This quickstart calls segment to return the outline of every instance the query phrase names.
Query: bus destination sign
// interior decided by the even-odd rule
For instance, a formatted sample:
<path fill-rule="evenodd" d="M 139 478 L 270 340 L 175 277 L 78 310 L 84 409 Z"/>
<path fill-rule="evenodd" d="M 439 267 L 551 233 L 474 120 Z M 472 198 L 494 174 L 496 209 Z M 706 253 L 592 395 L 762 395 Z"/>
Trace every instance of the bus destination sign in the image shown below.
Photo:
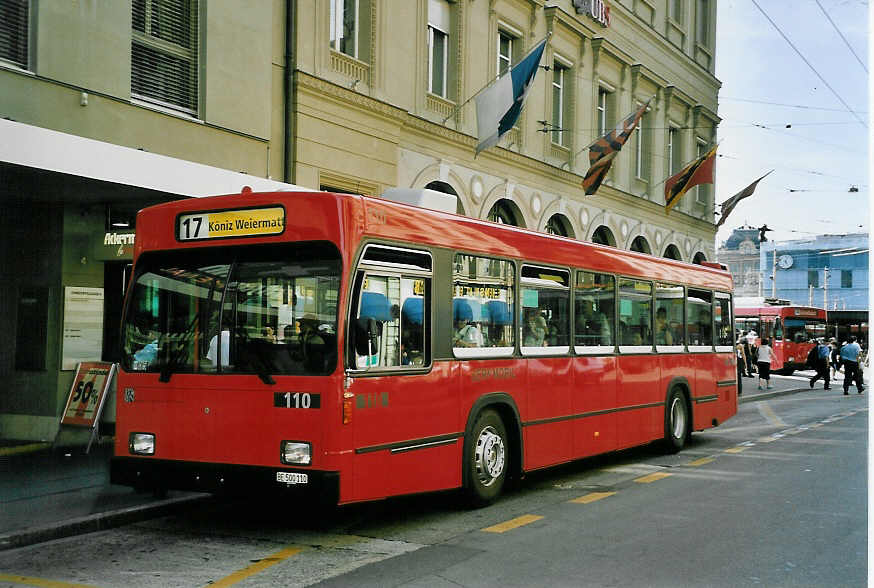
<path fill-rule="evenodd" d="M 281 234 L 285 227 L 285 211 L 282 206 L 234 210 L 228 210 L 217 212 L 203 212 L 180 215 L 177 220 L 177 236 L 180 241 L 243 237 L 250 237 Z"/>

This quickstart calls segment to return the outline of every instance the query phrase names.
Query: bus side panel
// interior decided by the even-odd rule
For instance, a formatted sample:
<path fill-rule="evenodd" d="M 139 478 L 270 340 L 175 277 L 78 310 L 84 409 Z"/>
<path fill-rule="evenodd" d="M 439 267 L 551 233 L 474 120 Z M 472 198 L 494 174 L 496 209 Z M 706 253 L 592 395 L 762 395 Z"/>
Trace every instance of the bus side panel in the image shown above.
<path fill-rule="evenodd" d="M 616 413 L 611 412 L 616 403 L 616 370 L 617 358 L 613 356 L 578 356 L 572 359 L 574 368 L 573 376 L 574 388 L 572 392 L 571 407 L 573 414 L 582 416 L 573 420 L 574 450 L 573 458 L 578 458 L 613 451 L 616 447 Z M 602 414 L 593 414 L 601 411 L 609 411 Z"/>
<path fill-rule="evenodd" d="M 618 367 L 617 372 L 617 430 L 618 448 L 626 448 L 649 442 L 657 434 L 654 430 L 654 414 L 660 411 L 663 413 L 663 407 L 652 407 L 647 405 L 660 402 L 664 404 L 664 394 L 658 389 L 659 381 L 657 377 L 658 359 L 655 355 L 642 354 L 640 355 L 620 355 L 617 360 Z"/>
<path fill-rule="evenodd" d="M 711 427 L 711 422 L 717 412 L 718 400 L 713 398 L 717 396 L 716 377 L 718 370 L 716 360 L 723 361 L 716 353 L 689 353 L 690 364 L 694 365 L 694 381 L 690 381 L 693 385 L 692 393 L 693 413 L 693 430 L 699 430 Z"/>
<path fill-rule="evenodd" d="M 430 372 L 422 374 L 388 374 L 370 377 L 355 377 L 349 390 L 354 394 L 354 406 L 351 424 L 354 429 L 355 466 L 353 470 L 354 482 L 354 500 L 365 500 L 405 492 L 437 490 L 460 485 L 459 462 L 452 463 L 459 451 L 448 446 L 438 448 L 427 444 L 435 437 L 461 434 L 463 426 L 458 423 L 459 391 L 457 377 L 453 377 L 452 362 L 436 362 Z"/>
<path fill-rule="evenodd" d="M 736 380 L 736 366 L 733 353 L 718 352 L 714 354 L 713 367 L 713 377 L 716 388 L 714 393 L 718 395 L 718 401 L 714 403 L 712 417 L 716 419 L 718 423 L 722 423 L 736 414 L 738 405 L 737 386 L 727 384 Z M 712 422 L 702 423 L 706 427 L 712 426 Z"/>
<path fill-rule="evenodd" d="M 679 353 L 677 354 L 663 354 L 659 356 L 660 374 L 660 389 L 662 396 L 662 402 L 666 402 L 670 384 L 677 378 L 685 379 L 691 389 L 690 394 L 694 413 L 695 411 L 694 397 L 696 393 L 696 367 L 695 362 L 696 355 L 688 353 Z M 657 438 L 664 437 L 665 411 L 667 407 L 661 406 L 655 425 L 657 429 Z"/>
<path fill-rule="evenodd" d="M 558 358 L 527 358 L 527 380 L 526 391 L 528 399 L 528 410 L 525 416 L 525 423 L 535 422 L 524 428 L 525 463 L 526 469 L 535 469 L 571 460 L 573 447 L 573 421 L 567 418 L 560 420 L 538 424 L 537 421 L 565 417 L 572 415 L 571 401 L 572 375 L 570 358 L 565 357 Z"/>

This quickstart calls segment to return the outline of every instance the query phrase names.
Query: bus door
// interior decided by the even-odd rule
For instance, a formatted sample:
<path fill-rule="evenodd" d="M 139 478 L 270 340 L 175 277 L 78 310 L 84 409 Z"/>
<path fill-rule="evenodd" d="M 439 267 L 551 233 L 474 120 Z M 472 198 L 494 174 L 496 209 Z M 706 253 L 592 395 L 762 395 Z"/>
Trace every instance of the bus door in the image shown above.
<path fill-rule="evenodd" d="M 344 392 L 352 394 L 351 423 L 354 442 L 354 495 L 356 500 L 377 498 L 389 494 L 425 491 L 458 486 L 460 482 L 460 458 L 462 443 L 457 431 L 458 389 L 451 376 L 452 362 L 431 362 L 431 257 L 428 253 L 369 244 L 365 250 L 354 285 L 347 351 L 348 389 Z"/>

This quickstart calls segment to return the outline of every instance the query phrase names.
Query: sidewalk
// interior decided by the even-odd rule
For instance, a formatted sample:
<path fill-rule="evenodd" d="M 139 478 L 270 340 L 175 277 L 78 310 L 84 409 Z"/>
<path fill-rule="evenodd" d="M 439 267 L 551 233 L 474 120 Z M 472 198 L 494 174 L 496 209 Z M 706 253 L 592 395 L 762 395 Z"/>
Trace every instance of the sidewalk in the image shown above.
<path fill-rule="evenodd" d="M 90 454 L 84 454 L 85 446 L 53 450 L 48 443 L 25 443 L 0 440 L 0 551 L 68 536 L 100 530 L 162 515 L 202 499 L 208 495 L 194 493 L 170 492 L 166 498 L 158 499 L 150 493 L 138 493 L 128 487 L 109 484 L 109 461 L 112 454 L 112 442 L 92 445 Z"/>
<path fill-rule="evenodd" d="M 0 440 L 0 550 L 9 549 L 74 535 L 115 527 L 168 514 L 208 498 L 206 494 L 171 491 L 166 498 L 156 498 L 150 493 L 138 493 L 128 487 L 109 484 L 109 461 L 112 454 L 112 441 L 93 444 L 90 454 L 84 454 L 84 447 L 53 449 L 46 443 L 19 443 Z M 793 377 L 776 376 L 772 378 L 773 390 L 756 390 L 757 378 L 744 378 L 740 403 L 754 402 L 782 395 L 809 391 L 808 378 L 811 372 L 800 372 Z M 835 394 L 841 395 L 842 379 L 831 386 Z M 818 382 L 816 388 L 821 391 L 823 385 Z"/>

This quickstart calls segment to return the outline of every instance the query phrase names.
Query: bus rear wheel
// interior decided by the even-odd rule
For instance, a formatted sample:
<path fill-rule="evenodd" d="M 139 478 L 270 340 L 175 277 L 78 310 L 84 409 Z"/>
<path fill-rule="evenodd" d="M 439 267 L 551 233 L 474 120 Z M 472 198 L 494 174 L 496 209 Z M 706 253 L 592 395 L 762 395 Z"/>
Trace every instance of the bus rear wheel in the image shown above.
<path fill-rule="evenodd" d="M 690 433 L 690 418 L 685 396 L 679 389 L 674 388 L 669 395 L 666 406 L 665 417 L 664 444 L 668 453 L 677 453 L 683 448 Z"/>
<path fill-rule="evenodd" d="M 503 422 L 496 411 L 488 409 L 480 413 L 471 430 L 464 458 L 468 482 L 465 489 L 466 498 L 471 505 L 477 507 L 490 504 L 500 495 L 507 477 L 508 463 L 508 446 L 506 430 Z"/>

